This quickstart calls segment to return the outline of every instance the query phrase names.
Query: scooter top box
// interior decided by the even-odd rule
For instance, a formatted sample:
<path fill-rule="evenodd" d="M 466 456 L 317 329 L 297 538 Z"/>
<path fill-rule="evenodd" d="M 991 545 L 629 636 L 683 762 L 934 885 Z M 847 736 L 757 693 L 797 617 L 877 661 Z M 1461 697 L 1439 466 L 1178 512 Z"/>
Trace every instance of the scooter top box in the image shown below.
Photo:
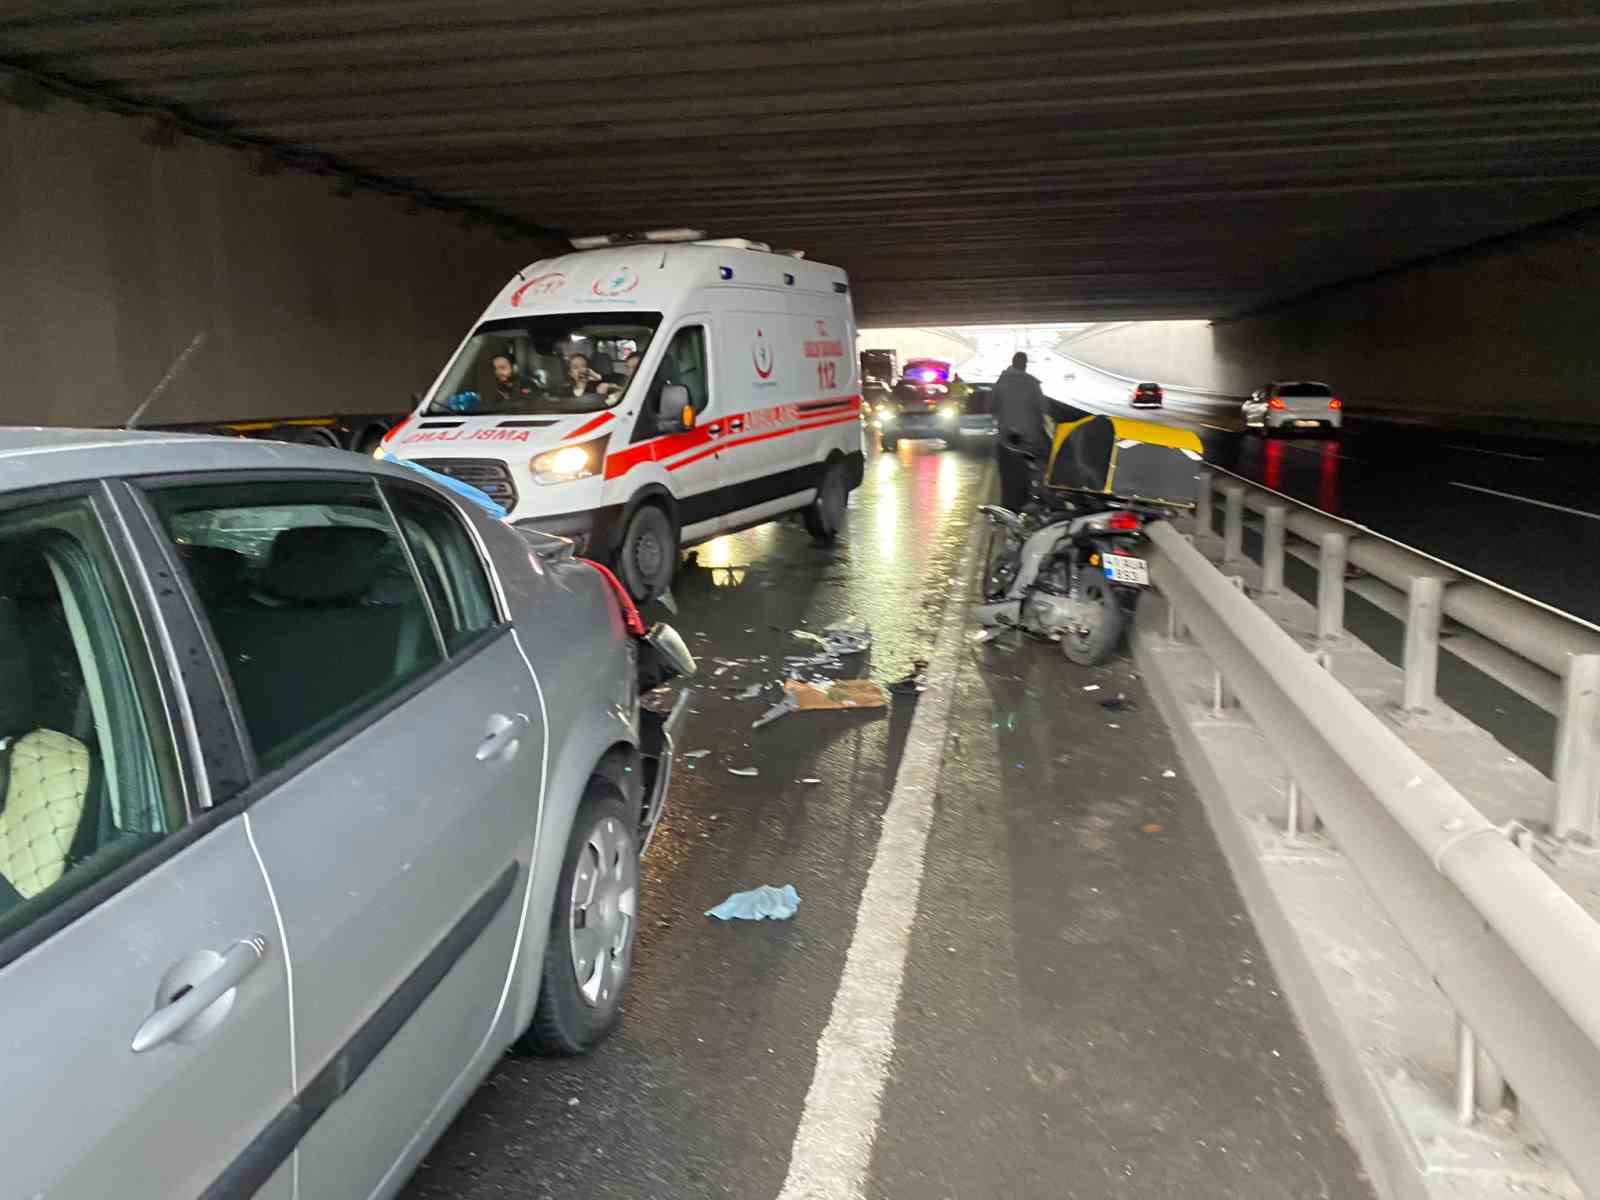
<path fill-rule="evenodd" d="M 1128 500 L 1188 509 L 1196 505 L 1198 472 L 1203 460 L 1202 443 L 1195 433 L 1164 424 L 1112 416 L 1077 413 L 1058 423 L 1044 480 L 1046 488 L 1091 493 Z"/>

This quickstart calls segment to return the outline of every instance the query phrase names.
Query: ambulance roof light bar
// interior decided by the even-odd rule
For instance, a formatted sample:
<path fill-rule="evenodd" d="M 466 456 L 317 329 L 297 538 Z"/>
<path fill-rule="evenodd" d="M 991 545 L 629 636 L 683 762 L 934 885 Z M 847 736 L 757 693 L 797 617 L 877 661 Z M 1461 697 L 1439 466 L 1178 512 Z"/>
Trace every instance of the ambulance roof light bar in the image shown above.
<path fill-rule="evenodd" d="M 616 234 L 583 236 L 570 238 L 569 243 L 575 250 L 585 250 L 644 243 L 664 243 L 697 242 L 705 238 L 705 231 L 686 228 L 674 228 L 630 234 Z"/>

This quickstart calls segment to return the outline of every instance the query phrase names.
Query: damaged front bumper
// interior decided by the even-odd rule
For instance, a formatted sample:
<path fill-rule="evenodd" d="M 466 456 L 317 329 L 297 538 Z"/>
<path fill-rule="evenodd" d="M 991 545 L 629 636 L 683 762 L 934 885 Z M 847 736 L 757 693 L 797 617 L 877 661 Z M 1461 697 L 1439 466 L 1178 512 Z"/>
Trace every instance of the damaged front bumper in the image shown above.
<path fill-rule="evenodd" d="M 641 826 L 643 834 L 641 855 L 649 848 L 664 808 L 673 768 L 677 742 L 688 707 L 691 689 L 685 687 L 678 695 L 670 710 L 661 712 L 646 708 L 640 709 L 640 749 L 642 761 L 644 796 Z"/>

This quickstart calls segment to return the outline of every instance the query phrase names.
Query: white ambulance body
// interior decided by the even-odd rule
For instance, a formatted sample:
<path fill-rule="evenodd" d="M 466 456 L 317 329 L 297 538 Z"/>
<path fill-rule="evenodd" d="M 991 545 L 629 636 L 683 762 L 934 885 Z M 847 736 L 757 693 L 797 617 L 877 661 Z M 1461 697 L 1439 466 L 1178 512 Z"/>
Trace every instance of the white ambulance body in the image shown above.
<path fill-rule="evenodd" d="M 837 268 L 731 241 L 607 247 L 540 261 L 518 273 L 491 304 L 411 417 L 386 438 L 383 450 L 474 485 L 505 505 L 513 522 L 576 539 L 582 554 L 615 564 L 629 589 L 642 599 L 668 587 L 680 548 L 797 511 L 815 536 L 831 538 L 838 529 L 849 490 L 859 485 L 864 465 L 853 317 L 846 274 Z"/>

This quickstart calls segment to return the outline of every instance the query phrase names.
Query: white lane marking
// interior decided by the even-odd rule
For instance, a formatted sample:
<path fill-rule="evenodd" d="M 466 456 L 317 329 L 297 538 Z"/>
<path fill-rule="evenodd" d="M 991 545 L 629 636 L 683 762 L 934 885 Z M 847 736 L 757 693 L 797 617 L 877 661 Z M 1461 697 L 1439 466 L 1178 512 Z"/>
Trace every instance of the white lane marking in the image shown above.
<path fill-rule="evenodd" d="M 881 1112 L 882 1097 L 894 1048 L 894 1032 L 911 932 L 918 909 L 925 854 L 949 724 L 981 522 L 974 522 L 945 610 L 927 676 L 930 687 L 921 696 L 910 727 L 876 849 L 859 904 L 854 932 L 827 1024 L 818 1043 L 816 1063 L 779 1200 L 852 1200 L 863 1195 Z"/>
<path fill-rule="evenodd" d="M 1541 462 L 1545 460 L 1541 457 L 1455 444 L 1446 444 L 1443 448 L 1484 455 L 1488 455 L 1530 462 Z"/>
<path fill-rule="evenodd" d="M 1554 503 L 1459 481 L 1451 481 L 1451 486 L 1520 502 L 1588 519 L 1600 521 L 1600 514 Z"/>

